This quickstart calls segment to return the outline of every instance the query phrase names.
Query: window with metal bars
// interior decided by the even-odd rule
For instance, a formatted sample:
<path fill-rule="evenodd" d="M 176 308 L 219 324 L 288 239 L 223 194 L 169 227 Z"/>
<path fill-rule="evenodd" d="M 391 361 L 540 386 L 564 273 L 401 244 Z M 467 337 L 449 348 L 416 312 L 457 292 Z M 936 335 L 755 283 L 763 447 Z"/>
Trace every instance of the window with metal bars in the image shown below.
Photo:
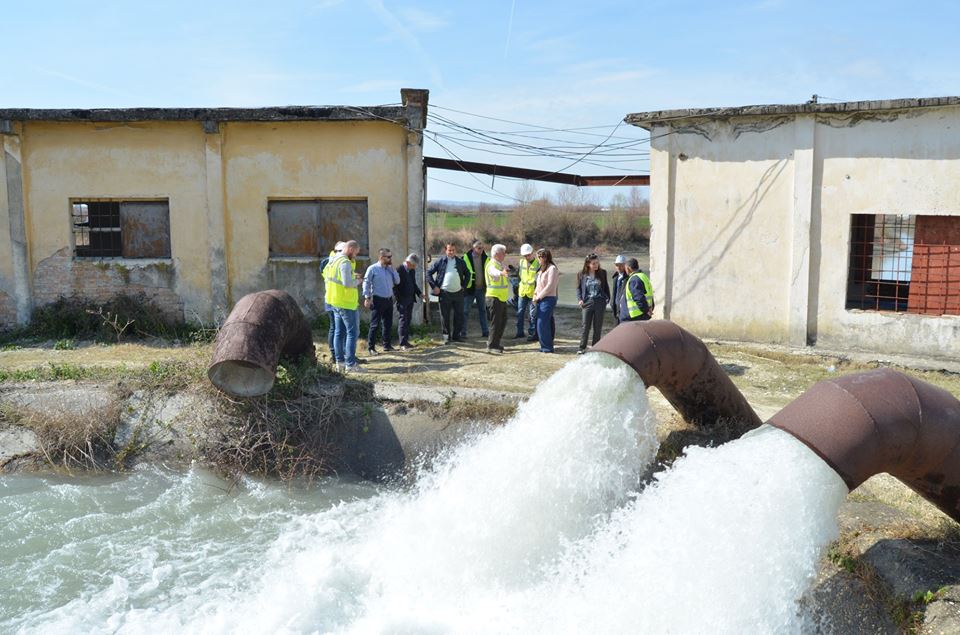
<path fill-rule="evenodd" d="M 71 210 L 75 256 L 81 258 L 170 258 L 170 246 L 169 203 L 164 201 L 81 200 L 71 201 Z"/>
<path fill-rule="evenodd" d="M 859 214 L 851 216 L 850 256 L 846 308 L 851 309 L 918 313 L 929 315 L 960 315 L 960 216 L 929 216 L 894 214 Z"/>

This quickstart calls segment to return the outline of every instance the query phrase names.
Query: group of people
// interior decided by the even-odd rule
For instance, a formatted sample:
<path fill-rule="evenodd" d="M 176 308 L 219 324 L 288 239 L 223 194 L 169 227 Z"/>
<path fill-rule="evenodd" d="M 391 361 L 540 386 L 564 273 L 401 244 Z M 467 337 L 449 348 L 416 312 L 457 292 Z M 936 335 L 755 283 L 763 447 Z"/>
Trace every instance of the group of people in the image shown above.
<path fill-rule="evenodd" d="M 520 248 L 521 258 L 518 267 L 506 263 L 507 247 L 502 244 L 494 244 L 488 257 L 481 241 L 476 241 L 464 256 L 460 258 L 456 244 L 446 244 L 444 254 L 435 260 L 427 273 L 428 283 L 433 294 L 438 296 L 443 343 L 465 341 L 470 312 L 477 304 L 482 337 L 487 338 L 487 352 L 504 352 L 502 340 L 506 327 L 513 278 L 518 281 L 514 293 L 516 300 L 516 339 L 525 337 L 530 341 L 539 341 L 541 352 L 553 352 L 554 331 L 553 314 L 557 301 L 559 272 L 548 249 L 533 250 L 531 245 L 525 244 Z M 523 328 L 528 317 L 527 332 Z"/>
<path fill-rule="evenodd" d="M 426 274 L 430 292 L 438 298 L 443 343 L 466 341 L 469 316 L 476 305 L 482 335 L 488 352 L 504 353 L 503 338 L 510 310 L 515 312 L 516 338 L 539 343 L 540 352 L 554 353 L 555 324 L 554 313 L 558 300 L 559 270 L 549 249 L 522 245 L 517 265 L 506 263 L 507 249 L 503 244 L 492 245 L 489 257 L 482 242 L 476 241 L 462 258 L 455 244 L 447 244 L 442 255 L 435 259 Z M 360 371 L 356 350 L 359 333 L 359 302 L 372 313 L 367 341 L 369 355 L 378 355 L 377 342 L 381 342 L 383 351 L 394 351 L 391 341 L 394 310 L 398 313 L 399 348 L 409 350 L 413 308 L 418 301 L 427 301 L 417 282 L 416 270 L 421 258 L 411 252 L 401 264 L 394 267 L 390 249 L 379 249 L 377 260 L 369 265 L 363 277 L 356 271 L 357 241 L 338 242 L 335 248 L 321 263 L 325 287 L 325 307 L 331 317 L 329 346 L 337 368 L 347 371 Z M 652 285 L 636 259 L 617 256 L 613 264 L 616 270 L 610 282 L 597 254 L 590 253 L 577 277 L 577 299 L 582 312 L 582 327 L 578 353 L 586 351 L 588 338 L 594 345 L 601 338 L 606 307 L 611 306 L 615 322 L 650 319 L 654 306 Z"/>
<path fill-rule="evenodd" d="M 585 353 L 588 338 L 592 329 L 591 345 L 597 344 L 602 334 L 604 313 L 607 305 L 611 307 L 615 324 L 625 321 L 646 320 L 651 319 L 654 307 L 653 288 L 648 276 L 640 269 L 638 259 L 618 255 L 614 261 L 615 272 L 612 279 L 612 288 L 608 282 L 607 273 L 601 266 L 598 254 L 590 253 L 585 258 L 582 270 L 578 272 L 577 289 L 577 299 L 582 312 L 582 327 L 578 350 L 578 354 Z"/>
<path fill-rule="evenodd" d="M 443 343 L 465 341 L 470 313 L 474 305 L 478 306 L 481 331 L 490 352 L 503 352 L 502 337 L 506 326 L 508 306 L 515 310 L 516 330 L 514 337 L 539 342 L 541 352 L 553 353 L 556 327 L 553 315 L 558 299 L 559 273 L 550 250 L 545 248 L 536 250 L 529 244 L 521 245 L 519 262 L 516 266 L 506 263 L 506 246 L 499 244 L 493 246 L 488 257 L 481 241 L 475 241 L 467 253 L 460 258 L 455 244 L 446 244 L 443 255 L 434 262 L 427 273 L 429 286 L 439 300 Z M 582 329 L 578 353 L 585 352 L 589 338 L 594 345 L 602 335 L 604 313 L 607 306 L 611 306 L 615 322 L 650 319 L 654 308 L 653 291 L 649 277 L 641 271 L 637 259 L 618 255 L 614 262 L 615 272 L 611 285 L 596 253 L 590 253 L 577 277 L 577 301 L 582 310 Z M 508 291 L 508 284 L 513 290 L 512 305 Z"/>

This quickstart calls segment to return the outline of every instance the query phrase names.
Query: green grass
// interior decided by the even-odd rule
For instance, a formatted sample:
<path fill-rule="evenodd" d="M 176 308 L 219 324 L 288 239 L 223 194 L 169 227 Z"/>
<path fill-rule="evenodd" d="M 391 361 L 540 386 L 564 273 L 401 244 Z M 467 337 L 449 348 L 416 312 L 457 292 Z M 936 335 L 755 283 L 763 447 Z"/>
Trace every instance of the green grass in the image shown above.
<path fill-rule="evenodd" d="M 477 214 L 459 214 L 441 212 L 427 214 L 428 229 L 432 230 L 453 231 L 457 231 L 463 229 L 473 229 L 481 219 L 481 215 Z M 498 227 L 504 227 L 510 213 L 502 212 L 483 213 L 482 218 L 487 219 L 492 218 Z"/>

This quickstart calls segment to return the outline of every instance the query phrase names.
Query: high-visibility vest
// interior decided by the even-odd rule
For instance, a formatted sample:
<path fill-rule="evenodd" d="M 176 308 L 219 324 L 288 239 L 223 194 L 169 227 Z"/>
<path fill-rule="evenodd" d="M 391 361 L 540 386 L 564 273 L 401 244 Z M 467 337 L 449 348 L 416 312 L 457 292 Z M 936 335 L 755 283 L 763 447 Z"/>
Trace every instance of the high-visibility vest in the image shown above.
<path fill-rule="evenodd" d="M 536 277 L 541 265 L 538 259 L 534 259 L 528 262 L 525 257 L 520 263 L 520 282 L 518 290 L 519 296 L 523 297 L 532 298 L 534 294 L 536 283 Z"/>
<path fill-rule="evenodd" d="M 463 259 L 468 270 L 469 278 L 466 287 L 473 287 L 475 283 L 476 277 L 472 262 L 472 251 L 468 251 L 464 256 Z M 478 257 L 483 267 L 483 253 Z"/>
<path fill-rule="evenodd" d="M 509 281 L 507 276 L 504 271 L 504 266 L 499 262 L 492 258 L 484 270 L 486 285 L 486 297 L 493 297 L 498 299 L 503 302 L 507 302 L 509 298 Z M 489 268 L 492 264 L 502 274 L 496 280 L 489 274 Z"/>
<path fill-rule="evenodd" d="M 342 277 L 342 264 L 346 261 L 351 262 L 351 272 L 355 264 L 342 254 L 338 254 L 333 257 L 324 269 L 323 274 L 325 282 L 325 302 L 332 306 L 349 310 L 356 310 L 359 305 L 359 297 L 358 290 L 352 278 L 345 281 Z"/>
<path fill-rule="evenodd" d="M 639 278 L 644 287 L 645 291 L 644 295 L 648 308 L 652 311 L 653 303 L 653 292 L 651 283 L 647 275 L 641 271 L 632 273 L 625 282 L 625 293 L 627 302 L 627 306 L 630 318 L 635 318 L 640 317 L 643 313 L 633 296 L 630 287 L 630 282 L 634 277 Z"/>

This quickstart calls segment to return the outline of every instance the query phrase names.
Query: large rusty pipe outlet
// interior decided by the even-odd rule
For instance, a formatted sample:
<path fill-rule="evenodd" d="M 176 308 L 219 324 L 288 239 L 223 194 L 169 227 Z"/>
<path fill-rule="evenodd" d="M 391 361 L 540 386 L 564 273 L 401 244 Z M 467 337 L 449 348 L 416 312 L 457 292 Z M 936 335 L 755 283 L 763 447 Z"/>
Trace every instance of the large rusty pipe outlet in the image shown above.
<path fill-rule="evenodd" d="M 742 432 L 759 426 L 762 422 L 701 340 L 670 321 L 662 320 L 623 322 L 601 339 L 592 349 L 616 356 L 634 369 L 647 387 L 656 386 L 684 419 L 701 427 L 713 426 L 722 420 L 728 425 L 734 426 Z"/>
<path fill-rule="evenodd" d="M 835 470 L 852 490 L 874 474 L 885 472 L 895 476 L 960 523 L 960 402 L 949 392 L 887 368 L 820 381 L 771 418 L 768 423 L 789 433 L 807 445 Z"/>
<path fill-rule="evenodd" d="M 208 375 L 211 382 L 221 390 L 233 396 L 248 397 L 266 394 L 274 384 L 277 365 L 281 357 L 297 358 L 307 356 L 315 363 L 315 353 L 310 326 L 295 300 L 286 291 L 268 290 L 246 295 L 237 302 L 218 334 Z"/>

